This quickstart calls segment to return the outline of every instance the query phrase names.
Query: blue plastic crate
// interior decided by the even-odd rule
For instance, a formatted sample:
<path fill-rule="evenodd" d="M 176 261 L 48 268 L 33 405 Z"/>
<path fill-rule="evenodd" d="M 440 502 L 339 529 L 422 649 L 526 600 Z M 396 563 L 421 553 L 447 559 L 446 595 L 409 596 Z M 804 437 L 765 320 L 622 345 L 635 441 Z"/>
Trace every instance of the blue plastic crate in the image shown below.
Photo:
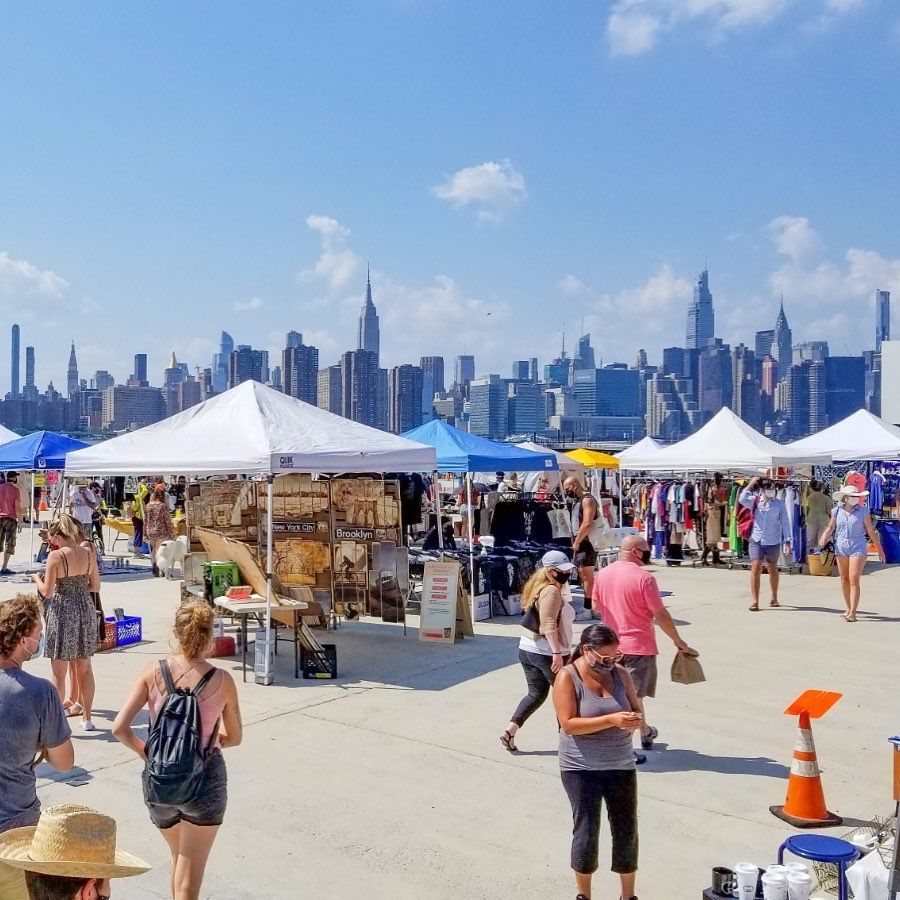
<path fill-rule="evenodd" d="M 118 622 L 114 617 L 107 617 L 106 622 L 115 624 L 116 635 L 115 644 L 116 647 L 132 645 L 141 642 L 142 638 L 142 621 L 140 617 L 126 616 Z"/>

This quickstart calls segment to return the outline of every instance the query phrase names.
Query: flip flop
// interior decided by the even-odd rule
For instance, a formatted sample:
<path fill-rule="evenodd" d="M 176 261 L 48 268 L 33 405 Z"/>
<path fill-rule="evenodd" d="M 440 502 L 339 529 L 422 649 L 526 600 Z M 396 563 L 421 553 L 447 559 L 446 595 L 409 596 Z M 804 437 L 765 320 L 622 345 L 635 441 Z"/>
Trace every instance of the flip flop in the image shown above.
<path fill-rule="evenodd" d="M 514 735 L 511 735 L 507 729 L 500 737 L 500 741 L 508 752 L 513 753 L 517 752 L 517 748 L 514 741 Z"/>

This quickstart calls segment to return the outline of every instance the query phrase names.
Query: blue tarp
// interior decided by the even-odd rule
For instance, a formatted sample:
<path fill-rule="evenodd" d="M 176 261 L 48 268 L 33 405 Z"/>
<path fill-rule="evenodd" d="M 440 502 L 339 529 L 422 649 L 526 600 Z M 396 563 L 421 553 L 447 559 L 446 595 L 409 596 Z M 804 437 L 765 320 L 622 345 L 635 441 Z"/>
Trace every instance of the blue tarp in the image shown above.
<path fill-rule="evenodd" d="M 434 447 L 437 452 L 437 471 L 455 473 L 508 471 L 525 472 L 557 470 L 558 466 L 554 453 L 543 454 L 522 449 L 514 445 L 494 441 L 465 432 L 451 426 L 440 420 L 434 420 L 401 435 L 406 439 Z"/>
<path fill-rule="evenodd" d="M 0 445 L 0 470 L 6 471 L 59 470 L 64 468 L 67 453 L 87 447 L 87 443 L 51 431 L 39 431 L 19 439 Z"/>

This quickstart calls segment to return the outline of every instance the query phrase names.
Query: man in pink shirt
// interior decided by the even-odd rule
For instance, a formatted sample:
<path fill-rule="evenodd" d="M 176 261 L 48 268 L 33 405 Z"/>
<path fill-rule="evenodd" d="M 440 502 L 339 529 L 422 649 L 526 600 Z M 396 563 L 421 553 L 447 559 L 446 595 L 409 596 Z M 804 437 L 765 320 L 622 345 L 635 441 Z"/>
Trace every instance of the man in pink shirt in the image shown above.
<path fill-rule="evenodd" d="M 18 473 L 10 471 L 6 475 L 6 479 L 0 486 L 0 546 L 3 550 L 3 559 L 0 568 L 0 575 L 9 575 L 14 573 L 8 568 L 10 558 L 15 550 L 16 540 L 18 532 L 21 528 L 20 513 L 20 497 L 17 483 Z"/>
<path fill-rule="evenodd" d="M 678 650 L 698 656 L 681 638 L 670 614 L 663 604 L 655 577 L 643 568 L 650 562 L 650 547 L 641 535 L 630 535 L 623 538 L 618 561 L 600 570 L 595 579 L 593 595 L 593 610 L 601 615 L 603 623 L 613 629 L 619 637 L 619 650 L 624 656 L 622 663 L 631 675 L 640 700 L 655 696 L 657 677 L 657 646 L 655 632 L 655 623 L 672 640 Z M 643 749 L 652 749 L 654 740 L 658 737 L 658 729 L 648 724 L 645 716 L 641 731 L 641 742 Z M 637 762 L 647 761 L 645 755 L 636 753 Z"/>

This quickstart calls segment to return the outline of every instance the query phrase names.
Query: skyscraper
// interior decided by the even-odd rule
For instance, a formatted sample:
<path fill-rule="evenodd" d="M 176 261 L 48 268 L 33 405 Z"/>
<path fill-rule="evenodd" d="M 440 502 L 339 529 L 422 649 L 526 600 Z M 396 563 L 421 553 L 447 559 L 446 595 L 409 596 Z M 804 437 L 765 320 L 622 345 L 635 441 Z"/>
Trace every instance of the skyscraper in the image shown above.
<path fill-rule="evenodd" d="M 35 381 L 35 351 L 34 347 L 26 347 L 25 352 L 25 385 L 24 393 L 27 399 L 35 399 L 31 395 L 37 392 Z"/>
<path fill-rule="evenodd" d="M 229 333 L 222 331 L 220 337 L 220 345 L 219 352 L 213 356 L 212 373 L 212 386 L 215 393 L 221 393 L 228 389 L 229 383 L 229 364 L 231 355 L 235 348 L 234 340 Z"/>
<path fill-rule="evenodd" d="M 669 347 L 663 349 L 662 375 L 675 375 L 680 378 L 684 377 L 685 373 L 685 348 L 679 347 Z"/>
<path fill-rule="evenodd" d="M 287 331 L 285 347 L 289 349 L 301 346 L 303 343 L 302 333 L 293 330 L 288 332 Z"/>
<path fill-rule="evenodd" d="M 420 360 L 420 367 L 423 373 L 423 379 L 430 380 L 431 386 L 432 396 L 437 393 L 444 394 L 445 390 L 444 359 L 442 356 L 423 356 Z"/>
<path fill-rule="evenodd" d="M 512 369 L 512 377 L 514 381 L 518 381 L 525 382 L 529 381 L 530 373 L 530 365 L 528 360 L 518 360 L 513 362 Z"/>
<path fill-rule="evenodd" d="M 475 379 L 470 382 L 470 396 L 469 429 L 471 433 L 492 439 L 501 439 L 506 437 L 508 424 L 508 383 L 495 374 L 485 378 Z"/>
<path fill-rule="evenodd" d="M 732 410 L 745 422 L 758 430 L 762 428 L 762 413 L 760 371 L 760 364 L 752 350 L 741 343 L 732 348 Z"/>
<path fill-rule="evenodd" d="M 341 399 L 342 407 L 341 414 L 346 418 L 374 427 L 378 427 L 378 390 L 380 377 L 377 354 L 373 351 L 365 350 L 357 350 L 344 353 L 339 363 L 341 371 Z"/>
<path fill-rule="evenodd" d="M 708 270 L 704 269 L 700 274 L 693 292 L 693 298 L 688 311 L 686 339 L 686 349 L 702 349 L 713 339 L 715 330 L 715 319 L 712 294 L 709 289 L 709 277 Z"/>
<path fill-rule="evenodd" d="M 413 429 L 422 424 L 423 368 L 406 364 L 391 369 L 389 375 L 389 430 L 397 434 Z"/>
<path fill-rule="evenodd" d="M 638 371 L 622 363 L 613 363 L 595 371 L 596 397 L 596 415 L 614 417 L 638 417 L 641 412 L 639 392 L 640 379 Z"/>
<path fill-rule="evenodd" d="M 367 284 L 365 298 L 362 311 L 359 316 L 357 349 L 374 353 L 378 357 L 380 350 L 379 318 L 372 297 L 371 283 L 369 274 L 367 271 Z"/>
<path fill-rule="evenodd" d="M 147 354 L 140 353 L 135 355 L 134 360 L 134 372 L 128 386 L 143 387 L 149 386 L 147 375 L 148 371 L 147 362 Z"/>
<path fill-rule="evenodd" d="M 77 360 L 74 342 L 72 342 L 67 371 L 67 396 L 71 399 L 74 394 L 79 390 L 79 380 Z"/>
<path fill-rule="evenodd" d="M 846 356 L 832 356 L 824 359 L 825 381 L 825 411 L 828 425 L 833 425 L 865 406 L 865 359 L 861 356 L 854 357 Z"/>
<path fill-rule="evenodd" d="M 300 343 L 292 346 L 290 342 L 292 334 L 301 337 L 296 331 L 288 334 L 288 344 L 282 352 L 282 371 L 283 393 L 313 405 L 317 405 L 318 391 L 319 352 L 317 348 Z"/>
<path fill-rule="evenodd" d="M 876 353 L 880 351 L 882 342 L 891 340 L 890 333 L 890 292 L 885 290 L 875 290 L 875 314 L 876 318 L 875 335 L 875 347 Z"/>
<path fill-rule="evenodd" d="M 10 392 L 13 397 L 18 396 L 20 391 L 20 328 L 18 324 L 13 324 L 11 331 L 11 371 Z"/>
<path fill-rule="evenodd" d="M 785 314 L 782 296 L 780 308 L 774 331 L 774 339 L 772 347 L 772 355 L 779 365 L 779 379 L 785 376 L 793 363 L 792 342 L 792 333 Z M 805 377 L 798 375 L 798 379 Z"/>
<path fill-rule="evenodd" d="M 341 415 L 343 411 L 342 400 L 342 368 L 339 364 L 319 370 L 318 376 L 317 407 L 337 415 Z"/>
<path fill-rule="evenodd" d="M 733 396 L 732 367 L 730 347 L 719 339 L 715 339 L 699 352 L 699 379 L 698 404 L 705 422 L 725 407 L 731 407 Z"/>
<path fill-rule="evenodd" d="M 755 339 L 755 356 L 760 360 L 767 356 L 771 355 L 775 337 L 774 329 L 770 329 L 756 332 Z"/>
<path fill-rule="evenodd" d="M 228 388 L 232 388 L 248 380 L 254 380 L 264 384 L 269 381 L 269 370 L 268 351 L 254 349 L 248 345 L 240 345 L 232 351 L 228 361 Z"/>
<path fill-rule="evenodd" d="M 469 394 L 469 386 L 471 382 L 475 377 L 475 357 L 471 355 L 460 355 L 456 357 L 454 376 L 454 384 L 456 392 L 460 395 L 467 398 Z"/>
<path fill-rule="evenodd" d="M 591 343 L 591 336 L 589 333 L 581 336 L 578 342 L 576 352 L 572 361 L 572 366 L 575 371 L 596 368 L 595 353 Z"/>

